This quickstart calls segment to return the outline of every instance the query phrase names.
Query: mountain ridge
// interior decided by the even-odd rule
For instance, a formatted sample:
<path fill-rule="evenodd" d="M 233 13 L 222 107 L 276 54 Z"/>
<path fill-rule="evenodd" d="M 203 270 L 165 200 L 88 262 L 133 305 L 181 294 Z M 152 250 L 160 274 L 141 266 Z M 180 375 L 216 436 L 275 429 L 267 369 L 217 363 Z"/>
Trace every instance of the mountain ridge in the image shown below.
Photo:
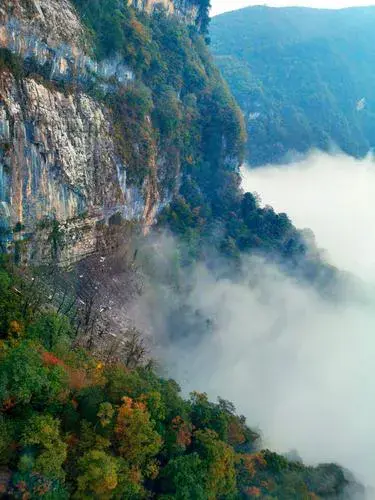
<path fill-rule="evenodd" d="M 250 7 L 215 17 L 211 25 L 212 48 L 218 64 L 246 117 L 249 140 L 247 157 L 250 164 L 282 163 L 290 150 L 303 154 L 314 148 L 330 151 L 333 143 L 346 153 L 359 157 L 365 156 L 375 145 L 375 138 L 372 125 L 375 115 L 374 76 L 370 69 L 375 63 L 375 58 L 371 48 L 375 40 L 372 27 L 375 20 L 375 7 L 369 7 L 335 10 L 300 8 Z"/>

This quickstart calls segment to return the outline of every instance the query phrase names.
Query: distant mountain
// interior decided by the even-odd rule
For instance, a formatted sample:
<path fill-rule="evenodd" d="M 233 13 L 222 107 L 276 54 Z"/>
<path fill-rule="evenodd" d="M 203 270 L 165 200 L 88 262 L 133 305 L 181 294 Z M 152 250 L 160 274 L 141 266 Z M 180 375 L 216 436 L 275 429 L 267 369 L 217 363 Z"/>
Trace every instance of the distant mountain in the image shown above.
<path fill-rule="evenodd" d="M 375 146 L 375 7 L 352 8 L 339 10 L 300 8 L 273 8 L 258 6 L 227 13 L 213 18 L 210 32 L 212 48 L 219 66 L 246 117 L 248 132 L 248 159 L 251 164 L 258 165 L 269 162 L 280 162 L 291 149 L 303 153 L 313 147 L 328 150 L 336 146 L 351 155 L 362 156 Z"/>

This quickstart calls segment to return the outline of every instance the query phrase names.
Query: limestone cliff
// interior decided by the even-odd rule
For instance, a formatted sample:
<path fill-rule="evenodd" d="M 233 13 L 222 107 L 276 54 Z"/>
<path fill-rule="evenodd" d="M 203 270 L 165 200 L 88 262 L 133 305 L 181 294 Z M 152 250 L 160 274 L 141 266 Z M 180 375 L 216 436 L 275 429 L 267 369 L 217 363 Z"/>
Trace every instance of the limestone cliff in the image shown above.
<path fill-rule="evenodd" d="M 92 55 L 92 48 L 88 42 L 88 35 L 71 4 L 66 0 L 23 0 L 18 2 L 5 2 L 5 6 L 0 6 L 0 47 L 5 48 L 18 55 L 24 60 L 33 62 L 37 70 L 42 73 L 48 79 L 56 81 L 78 81 L 86 83 L 100 78 L 102 84 L 114 80 L 124 82 L 132 80 L 134 76 L 132 72 L 118 56 L 98 63 Z"/>
<path fill-rule="evenodd" d="M 97 0 L 7 0 L 0 5 L 0 243 L 2 247 L 16 248 L 19 257 L 42 259 L 52 253 L 61 262 L 71 263 L 106 247 L 110 249 L 116 237 L 114 228 L 134 223 L 145 232 L 154 223 L 160 211 L 178 198 L 187 225 L 181 224 L 192 239 L 203 228 L 205 219 L 212 213 L 211 201 L 222 177 L 234 178 L 239 162 L 242 139 L 241 115 L 213 63 L 205 43 L 209 4 L 207 0 Z M 179 223 L 180 215 L 173 216 L 173 221 Z"/>
<path fill-rule="evenodd" d="M 158 205 L 158 194 L 153 175 L 145 180 L 142 189 L 126 186 L 126 168 L 116 153 L 111 114 L 105 106 L 85 93 L 83 85 L 71 92 L 65 93 L 54 84 L 61 81 L 86 83 L 99 79 L 102 86 L 111 80 L 111 85 L 133 80 L 132 71 L 117 57 L 98 63 L 89 54 L 91 49 L 85 39 L 85 30 L 70 3 L 65 0 L 23 0 L 15 2 L 7 2 L 0 7 L 0 48 L 7 49 L 24 61 L 32 60 L 35 66 L 33 74 L 19 78 L 8 67 L 0 69 L 0 192 L 2 240 L 11 240 L 11 229 L 19 225 L 21 235 L 30 235 L 49 218 L 55 218 L 64 225 L 68 238 L 70 258 L 74 260 L 96 250 L 98 233 L 95 229 L 97 221 L 106 220 L 117 211 L 124 219 L 142 221 L 146 226 L 152 223 Z M 82 237 L 81 225 L 86 228 Z M 77 235 L 72 234 L 72 224 Z"/>
<path fill-rule="evenodd" d="M 155 9 L 161 7 L 165 9 L 170 15 L 175 15 L 182 19 L 186 22 L 191 24 L 195 23 L 198 14 L 198 10 L 197 6 L 193 5 L 189 1 L 185 0 L 130 0 L 130 2 L 134 7 L 138 9 L 146 12 L 150 14 Z"/>

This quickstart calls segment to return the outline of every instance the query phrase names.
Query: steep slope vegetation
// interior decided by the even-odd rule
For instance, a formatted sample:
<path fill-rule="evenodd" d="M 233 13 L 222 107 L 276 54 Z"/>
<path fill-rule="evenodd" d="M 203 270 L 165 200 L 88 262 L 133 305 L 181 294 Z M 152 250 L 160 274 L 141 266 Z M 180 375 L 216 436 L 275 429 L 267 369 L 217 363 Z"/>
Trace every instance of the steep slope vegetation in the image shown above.
<path fill-rule="evenodd" d="M 75 333 L 74 310 L 41 306 L 45 302 L 39 280 L 37 288 L 29 273 L 22 277 L 3 261 L 0 266 L 0 493 L 4 498 L 35 499 L 110 499 L 137 500 L 149 498 L 192 500 L 225 499 L 230 500 L 251 498 L 305 500 L 353 498 L 345 495 L 349 487 L 360 494 L 362 489 L 337 465 L 331 464 L 309 467 L 267 450 L 261 450 L 257 434 L 246 425 L 245 418 L 236 415 L 234 406 L 226 400 L 210 403 L 205 394 L 193 393 L 187 401 L 182 398 L 176 381 L 161 378 L 139 354 L 140 345 L 130 340 L 114 356 L 113 345 L 108 344 L 100 355 L 95 356 L 82 347 Z"/>
<path fill-rule="evenodd" d="M 371 7 L 336 10 L 296 8 L 282 8 L 254 7 L 217 16 L 211 23 L 212 48 L 220 67 L 245 115 L 249 138 L 247 160 L 253 165 L 282 161 L 290 150 L 304 153 L 312 147 L 328 150 L 335 145 L 350 155 L 363 156 L 375 145 L 374 123 L 375 113 L 374 73 L 375 57 L 373 50 L 375 39 L 373 27 L 375 20 L 375 8 Z"/>

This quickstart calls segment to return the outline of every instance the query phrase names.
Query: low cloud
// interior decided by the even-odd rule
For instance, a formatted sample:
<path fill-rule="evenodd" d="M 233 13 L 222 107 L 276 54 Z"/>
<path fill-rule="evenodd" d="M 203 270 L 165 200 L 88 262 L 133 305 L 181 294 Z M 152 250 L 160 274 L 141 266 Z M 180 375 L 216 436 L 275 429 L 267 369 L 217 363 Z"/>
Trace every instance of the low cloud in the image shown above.
<path fill-rule="evenodd" d="M 258 257 L 243 256 L 241 279 L 224 279 L 200 265 L 185 275 L 174 275 L 175 242 L 167 236 L 159 240 L 153 255 L 155 281 L 149 283 L 133 314 L 154 336 L 158 355 L 167 360 L 171 374 L 177 378 L 185 389 L 206 391 L 213 398 L 219 395 L 232 401 L 247 418 L 249 425 L 261 429 L 265 445 L 284 453 L 295 449 L 307 463 L 336 462 L 351 470 L 365 483 L 374 486 L 375 454 L 375 299 L 369 291 L 375 282 L 375 235 L 372 219 L 375 214 L 375 169 L 371 158 L 359 161 L 340 155 L 333 157 L 325 154 L 315 153 L 302 162 L 284 167 L 273 167 L 243 172 L 245 189 L 259 193 L 265 203 L 287 213 L 298 227 L 310 227 L 315 233 L 319 246 L 326 248 L 332 263 L 360 276 L 366 285 L 366 300 L 353 299 L 340 303 L 327 301 L 313 289 L 294 280 Z"/>
<path fill-rule="evenodd" d="M 298 228 L 308 227 L 314 231 L 318 245 L 327 250 L 330 261 L 337 266 L 352 272 L 361 277 L 375 281 L 375 234 L 374 228 L 375 205 L 375 162 L 370 156 L 363 160 L 358 160 L 342 154 L 331 155 L 315 151 L 300 162 L 282 166 L 268 166 L 257 169 L 242 168 L 243 186 L 246 191 L 255 191 L 259 193 L 264 203 L 271 205 L 277 211 L 287 213 Z"/>
<path fill-rule="evenodd" d="M 213 398 L 219 395 L 233 401 L 241 413 L 245 414 L 250 425 L 261 429 L 265 446 L 269 446 L 283 453 L 295 448 L 307 463 L 338 462 L 355 472 L 364 481 L 372 483 L 375 464 L 373 452 L 375 445 L 375 405 L 373 385 L 375 350 L 375 322 L 372 304 L 354 302 L 343 305 L 326 302 L 313 290 L 302 286 L 260 260 L 244 259 L 244 280 L 239 283 L 215 279 L 204 268 L 196 271 L 196 285 L 188 298 L 192 311 L 199 309 L 202 314 L 212 319 L 212 331 L 198 340 L 179 342 L 169 347 L 168 360 L 175 360 L 173 371 L 186 388 L 207 391 Z"/>

